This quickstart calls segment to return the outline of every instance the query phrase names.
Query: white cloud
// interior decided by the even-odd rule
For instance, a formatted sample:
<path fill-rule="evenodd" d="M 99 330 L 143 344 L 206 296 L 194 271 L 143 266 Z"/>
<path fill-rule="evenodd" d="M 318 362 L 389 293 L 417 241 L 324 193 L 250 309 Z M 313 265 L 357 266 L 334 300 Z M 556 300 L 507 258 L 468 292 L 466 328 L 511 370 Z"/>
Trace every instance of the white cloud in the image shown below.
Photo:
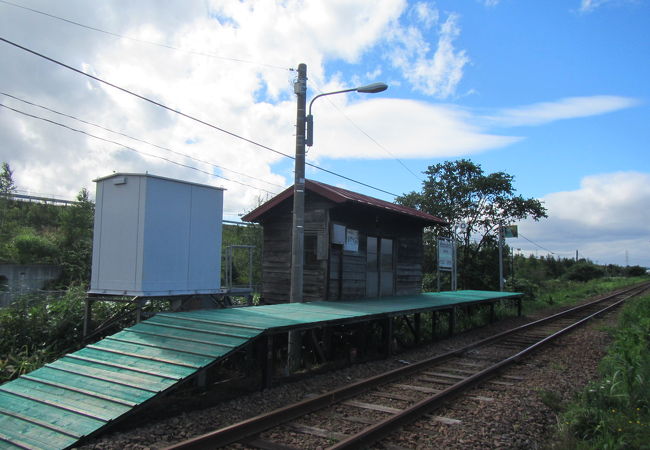
<path fill-rule="evenodd" d="M 327 59 L 354 61 L 379 40 L 385 27 L 400 16 L 406 7 L 404 0 L 303 2 L 294 0 L 283 2 L 199 2 L 169 1 L 161 9 L 157 2 L 145 1 L 117 5 L 107 2 L 91 6 L 83 2 L 52 3 L 38 0 L 30 6 L 133 38 L 223 57 L 215 58 L 180 52 L 96 33 L 4 5 L 0 25 L 6 37 L 55 58 L 240 135 L 292 155 L 293 150 L 295 107 L 292 85 L 294 74 L 285 69 L 304 61 L 309 65 L 310 77 L 328 80 L 322 64 Z M 1 65 L 0 75 L 8 92 L 55 109 L 268 182 L 247 178 L 141 143 L 133 142 L 3 98 L 2 102 L 105 136 L 145 152 L 222 175 L 276 193 L 292 179 L 291 164 L 280 156 L 168 112 L 2 44 L 0 58 L 11 63 Z M 263 192 L 131 151 L 3 110 L 0 114 L 0 127 L 5 145 L 0 148 L 0 160 L 11 162 L 20 188 L 71 198 L 83 185 L 93 190 L 91 180 L 115 170 L 153 173 L 227 187 L 225 210 L 242 211 L 251 207 Z M 230 59 L 249 61 L 260 64 L 241 64 Z"/>
<path fill-rule="evenodd" d="M 457 50 L 454 46 L 454 40 L 460 34 L 459 19 L 457 15 L 452 13 L 447 18 L 440 26 L 437 38 L 437 44 L 432 57 L 429 41 L 423 35 L 420 29 L 412 27 L 403 27 L 398 24 L 390 31 L 387 40 L 391 45 L 391 49 L 387 55 L 392 65 L 400 69 L 403 75 L 413 86 L 415 90 L 439 98 L 445 99 L 455 94 L 456 89 L 462 78 L 465 65 L 470 61 L 464 50 Z"/>
<path fill-rule="evenodd" d="M 581 255 L 601 263 L 625 264 L 625 255 L 627 251 L 629 264 L 650 266 L 650 177 L 650 173 L 634 172 L 618 172 L 585 177 L 581 183 L 580 190 L 552 193 L 542 199 L 547 207 L 549 218 L 536 222 L 528 221 L 521 225 L 522 234 L 546 248 L 557 252 L 561 256 L 571 256 L 577 248 Z M 529 249 L 536 249 L 520 239 L 514 246 L 522 245 Z"/>
<path fill-rule="evenodd" d="M 590 13 L 606 4 L 616 5 L 617 4 L 622 4 L 637 3 L 639 0 L 581 0 L 580 4 L 579 11 L 583 13 Z"/>
<path fill-rule="evenodd" d="M 310 157 L 351 158 L 382 159 L 394 157 L 380 149 L 346 119 L 346 116 L 355 124 L 400 157 L 407 158 L 429 158 L 467 155 L 490 149 L 506 146 L 519 140 L 518 137 L 491 134 L 472 124 L 472 115 L 465 110 L 449 105 L 433 104 L 411 100 L 376 98 L 347 106 L 340 104 L 345 100 L 340 98 L 332 98 L 332 104 L 339 104 L 338 109 L 324 103 L 318 104 L 318 110 L 315 114 L 315 145 Z"/>
<path fill-rule="evenodd" d="M 413 10 L 416 16 L 417 20 L 421 23 L 428 29 L 437 23 L 439 19 L 439 11 L 432 7 L 431 3 L 419 2 L 414 5 Z"/>
<path fill-rule="evenodd" d="M 501 110 L 488 116 L 482 115 L 477 111 L 448 104 L 436 104 L 413 100 L 393 99 L 383 96 L 357 103 L 348 103 L 345 96 L 327 97 L 327 102 L 320 101 L 315 110 L 315 142 L 317 151 L 312 154 L 316 157 L 381 159 L 394 157 L 379 148 L 356 128 L 360 128 L 401 158 L 436 158 L 466 156 L 492 149 L 501 148 L 523 140 L 522 136 L 497 134 L 489 129 L 496 127 L 538 126 L 554 121 L 603 114 L 638 105 L 638 101 L 632 98 L 608 96 L 577 97 Z M 340 88 L 334 85 L 333 90 Z"/>
<path fill-rule="evenodd" d="M 603 3 L 603 1 L 593 0 L 581 0 L 580 11 L 584 12 L 588 12 L 596 8 L 598 5 Z"/>
<path fill-rule="evenodd" d="M 6 5 L 0 23 L 8 38 L 152 99 L 288 154 L 293 154 L 295 109 L 292 81 L 296 74 L 283 69 L 307 62 L 310 80 L 323 80 L 320 87 L 325 90 L 349 84 L 340 74 L 326 74 L 325 61 L 342 60 L 355 64 L 373 46 L 399 47 L 404 59 L 398 63 L 408 77 L 395 79 L 394 85 L 411 83 L 417 89 L 442 98 L 453 95 L 467 60 L 464 53 L 454 50 L 453 42 L 460 32 L 457 15 L 451 14 L 443 21 L 433 3 L 420 2 L 410 6 L 405 0 L 360 0 L 261 2 L 246 1 L 168 2 L 163 9 L 156 2 L 144 0 L 119 6 L 107 1 L 91 7 L 85 2 L 54 3 L 35 0 L 33 7 L 132 38 L 122 39 L 86 30 Z M 7 46 L 1 46 L 0 57 L 11 64 L 2 65 L 0 72 L 9 93 L 193 157 L 198 161 L 89 127 L 6 99 L 1 101 L 136 148 L 139 153 L 2 110 L 1 128 L 6 146 L 0 147 L 0 159 L 11 162 L 20 186 L 41 192 L 71 197 L 83 186 L 94 189 L 90 180 L 114 171 L 144 172 L 226 186 L 226 210 L 246 210 L 261 192 L 202 172 L 216 173 L 274 193 L 292 179 L 291 162 L 278 155 L 173 114 Z M 434 106 L 423 103 L 386 99 L 378 103 L 349 105 L 344 111 L 396 154 L 407 157 L 462 155 L 506 145 L 518 138 L 493 135 L 471 124 L 471 114 L 446 106 Z M 323 148 L 317 157 L 388 157 L 348 123 L 336 140 L 328 133 L 319 133 L 341 122 L 324 111 L 318 121 L 317 142 Z M 171 50 L 134 41 L 138 39 L 220 57 L 216 58 Z M 247 178 L 214 168 L 206 161 L 265 181 Z M 378 60 L 364 71 L 376 75 L 386 72 Z M 151 155 L 198 168 L 196 172 Z M 341 142 L 354 147 L 354 152 L 341 152 Z M 396 127 L 371 127 L 386 120 Z M 406 130 L 407 138 L 396 136 L 394 130 Z M 431 47 L 425 34 L 434 36 Z"/>
<path fill-rule="evenodd" d="M 637 99 L 625 97 L 600 95 L 587 97 L 570 97 L 551 102 L 544 102 L 526 106 L 501 110 L 486 119 L 488 123 L 503 126 L 518 126 L 539 125 L 555 121 L 603 114 L 636 106 L 640 103 Z"/>

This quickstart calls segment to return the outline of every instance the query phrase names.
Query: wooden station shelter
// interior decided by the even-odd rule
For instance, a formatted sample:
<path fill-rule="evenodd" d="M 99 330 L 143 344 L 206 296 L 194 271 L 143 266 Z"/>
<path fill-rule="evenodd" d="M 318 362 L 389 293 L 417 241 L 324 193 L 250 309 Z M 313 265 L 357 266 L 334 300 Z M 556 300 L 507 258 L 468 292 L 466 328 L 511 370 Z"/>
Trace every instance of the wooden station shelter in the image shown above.
<path fill-rule="evenodd" d="M 423 255 L 423 228 L 431 226 L 443 226 L 447 224 L 444 220 L 417 210 L 312 180 L 306 180 L 304 236 L 304 301 L 343 300 L 417 294 L 421 292 Z M 289 302 L 291 262 L 293 187 L 292 186 L 241 218 L 246 221 L 257 222 L 263 226 L 263 246 L 262 299 L 266 304 Z"/>

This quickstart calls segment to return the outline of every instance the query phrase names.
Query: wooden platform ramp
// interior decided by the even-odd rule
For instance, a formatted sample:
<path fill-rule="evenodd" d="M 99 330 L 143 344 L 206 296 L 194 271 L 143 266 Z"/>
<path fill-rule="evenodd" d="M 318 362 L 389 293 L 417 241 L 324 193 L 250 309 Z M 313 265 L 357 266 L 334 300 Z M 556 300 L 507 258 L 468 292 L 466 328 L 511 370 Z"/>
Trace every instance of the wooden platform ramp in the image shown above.
<path fill-rule="evenodd" d="M 138 408 L 143 408 L 148 400 L 177 386 L 182 382 L 231 353 L 249 344 L 263 333 L 358 321 L 378 317 L 448 308 L 455 305 L 483 303 L 522 295 L 514 293 L 482 291 L 454 291 L 402 297 L 389 297 L 352 301 L 298 303 L 174 313 L 159 313 L 147 320 L 68 355 L 52 363 L 0 386 L 0 448 L 51 449 L 69 448 L 83 438 L 99 432 L 113 422 Z"/>

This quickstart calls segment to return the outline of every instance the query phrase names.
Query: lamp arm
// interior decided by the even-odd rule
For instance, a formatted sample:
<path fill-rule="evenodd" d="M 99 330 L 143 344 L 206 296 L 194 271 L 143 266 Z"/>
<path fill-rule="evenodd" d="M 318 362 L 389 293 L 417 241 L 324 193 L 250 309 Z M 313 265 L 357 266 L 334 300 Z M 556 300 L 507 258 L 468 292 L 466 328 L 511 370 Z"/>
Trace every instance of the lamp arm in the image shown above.
<path fill-rule="evenodd" d="M 348 89 L 336 91 L 325 93 L 320 94 L 316 96 L 311 100 L 309 105 L 308 114 L 311 115 L 311 111 L 312 105 L 317 98 L 321 97 L 336 94 L 350 92 L 356 91 L 359 88 L 350 88 L 352 89 Z"/>

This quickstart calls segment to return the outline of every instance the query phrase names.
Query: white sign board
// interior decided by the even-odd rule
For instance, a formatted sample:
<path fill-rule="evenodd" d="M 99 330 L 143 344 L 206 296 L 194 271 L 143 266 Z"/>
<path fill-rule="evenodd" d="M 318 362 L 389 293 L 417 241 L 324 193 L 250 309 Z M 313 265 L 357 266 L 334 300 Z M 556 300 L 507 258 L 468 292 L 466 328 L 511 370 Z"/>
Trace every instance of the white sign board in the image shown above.
<path fill-rule="evenodd" d="M 347 251 L 358 252 L 359 244 L 359 234 L 358 230 L 346 229 L 346 237 L 344 246 L 344 250 Z"/>
<path fill-rule="evenodd" d="M 453 267 L 453 242 L 451 239 L 443 238 L 438 238 L 437 246 L 438 248 L 438 268 L 441 269 L 451 270 Z"/>
<path fill-rule="evenodd" d="M 504 238 L 518 238 L 518 226 L 516 225 L 509 225 L 504 227 L 503 226 L 503 230 Z"/>
<path fill-rule="evenodd" d="M 337 244 L 344 245 L 345 243 L 345 235 L 346 227 L 342 225 L 337 224 L 333 224 L 332 228 L 332 232 L 331 243 L 333 244 Z"/>

